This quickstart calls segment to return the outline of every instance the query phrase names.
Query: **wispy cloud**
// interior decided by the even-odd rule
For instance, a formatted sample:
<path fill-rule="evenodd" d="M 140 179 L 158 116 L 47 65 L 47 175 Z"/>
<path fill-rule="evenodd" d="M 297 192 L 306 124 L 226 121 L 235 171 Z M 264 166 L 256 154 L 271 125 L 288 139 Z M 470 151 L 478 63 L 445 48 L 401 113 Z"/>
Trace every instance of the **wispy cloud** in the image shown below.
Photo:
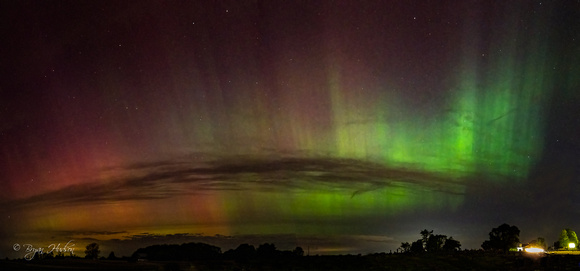
<path fill-rule="evenodd" d="M 162 199 L 182 195 L 190 195 L 208 193 L 215 191 L 249 190 L 254 191 L 337 191 L 348 193 L 353 197 L 373 190 L 403 187 L 455 195 L 464 193 L 466 181 L 454 178 L 454 174 L 426 172 L 412 168 L 397 168 L 375 163 L 350 159 L 305 158 L 254 159 L 240 156 L 238 159 L 211 160 L 206 162 L 174 161 L 164 161 L 131 165 L 124 167 L 104 169 L 104 175 L 109 177 L 82 184 L 74 185 L 9 203 L 15 207 L 31 207 L 41 204 L 58 206 L 67 204 L 80 204 L 143 200 Z"/>

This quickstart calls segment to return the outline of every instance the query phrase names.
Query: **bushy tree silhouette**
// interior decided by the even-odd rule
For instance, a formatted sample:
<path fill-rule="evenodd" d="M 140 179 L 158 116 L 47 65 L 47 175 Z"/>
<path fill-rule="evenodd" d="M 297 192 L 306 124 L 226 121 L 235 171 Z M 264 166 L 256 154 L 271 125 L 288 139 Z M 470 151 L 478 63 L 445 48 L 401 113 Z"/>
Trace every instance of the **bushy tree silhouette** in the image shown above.
<path fill-rule="evenodd" d="M 302 256 L 304 255 L 304 251 L 301 247 L 297 247 L 293 250 L 293 254 L 297 256 Z"/>
<path fill-rule="evenodd" d="M 433 231 L 434 230 L 429 231 L 426 229 L 425 229 L 420 232 L 422 239 L 421 239 L 424 246 L 425 247 L 428 241 L 430 236 L 432 235 Z"/>
<path fill-rule="evenodd" d="M 406 253 L 409 252 L 410 252 L 411 246 L 408 242 L 404 242 L 402 243 L 401 244 L 401 248 L 402 252 Z"/>
<path fill-rule="evenodd" d="M 418 240 L 412 243 L 410 248 L 410 252 L 415 253 L 421 253 L 425 252 L 425 249 L 424 249 L 422 240 Z"/>
<path fill-rule="evenodd" d="M 505 223 L 496 228 L 493 228 L 491 232 L 489 233 L 490 239 L 483 242 L 481 247 L 486 250 L 495 250 L 508 251 L 513 248 L 515 249 L 519 243 L 519 236 L 520 230 L 515 226 L 511 226 Z"/>
<path fill-rule="evenodd" d="M 265 244 L 260 245 L 256 251 L 258 257 L 266 259 L 276 257 L 278 253 L 278 252 L 274 244 L 267 243 L 263 243 Z"/>
<path fill-rule="evenodd" d="M 437 252 L 441 251 L 447 239 L 447 236 L 443 235 L 436 235 L 430 234 L 430 235 L 427 240 L 427 242 L 425 246 L 427 252 Z"/>
<path fill-rule="evenodd" d="M 256 257 L 256 250 L 254 246 L 253 245 L 245 244 L 241 244 L 234 250 L 229 250 L 224 253 L 224 257 L 228 259 L 232 259 L 237 261 L 240 262 L 246 262 Z"/>
<path fill-rule="evenodd" d="M 461 245 L 459 241 L 453 239 L 453 237 L 449 237 L 451 238 L 445 240 L 445 244 L 443 246 L 443 250 L 446 251 L 450 252 L 452 251 L 456 251 L 460 250 Z"/>
<path fill-rule="evenodd" d="M 85 258 L 92 259 L 98 259 L 99 253 L 100 253 L 99 246 L 97 243 L 92 243 L 86 246 L 85 254 L 86 254 Z"/>
<path fill-rule="evenodd" d="M 448 238 L 444 235 L 437 234 L 433 234 L 433 230 L 430 231 L 425 229 L 420 232 L 421 238 L 410 244 L 407 242 L 401 243 L 401 247 L 402 252 L 407 253 L 405 252 L 420 253 L 426 252 L 435 253 L 445 251 L 449 252 L 456 251 L 460 249 L 461 245 L 459 241 L 453 239 L 452 237 Z"/>

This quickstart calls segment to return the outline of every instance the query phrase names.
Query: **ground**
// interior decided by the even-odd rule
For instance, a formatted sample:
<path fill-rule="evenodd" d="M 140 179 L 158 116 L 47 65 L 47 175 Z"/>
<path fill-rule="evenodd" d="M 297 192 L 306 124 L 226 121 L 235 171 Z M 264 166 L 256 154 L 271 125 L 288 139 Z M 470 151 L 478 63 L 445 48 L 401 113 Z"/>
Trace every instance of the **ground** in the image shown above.
<path fill-rule="evenodd" d="M 347 255 L 343 256 L 306 256 L 293 259 L 272 260 L 237 262 L 230 261 L 208 262 L 139 262 L 75 259 L 62 259 L 35 261 L 16 260 L 12 261 L 4 260 L 0 261 L 0 270 L 105 270 L 149 270 L 154 271 L 187 270 L 308 270 L 437 270 L 579 270 L 580 255 L 562 254 L 551 254 L 533 255 L 521 253 L 485 253 L 478 251 L 465 251 L 460 253 L 446 254 L 424 254 L 420 255 L 406 254 L 377 254 L 362 256 Z"/>

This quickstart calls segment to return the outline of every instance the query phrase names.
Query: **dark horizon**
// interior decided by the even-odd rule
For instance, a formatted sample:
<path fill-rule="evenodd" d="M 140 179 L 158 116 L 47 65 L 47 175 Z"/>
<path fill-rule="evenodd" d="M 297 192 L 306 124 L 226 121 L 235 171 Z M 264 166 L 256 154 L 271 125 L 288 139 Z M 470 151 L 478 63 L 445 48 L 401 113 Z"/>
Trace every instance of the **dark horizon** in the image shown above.
<path fill-rule="evenodd" d="M 314 243 L 319 254 L 351 254 L 394 251 L 403 242 L 414 240 L 423 228 L 459 239 L 463 249 L 478 249 L 491 229 L 505 222 L 520 228 L 522 242 L 541 237 L 553 243 L 563 228 L 580 229 L 578 219 L 580 172 L 580 2 L 511 1 L 498 3 L 486 1 L 367 1 L 363 4 L 346 1 L 286 2 L 281 1 L 163 2 L 124 2 L 10 1 L 0 3 L 0 34 L 4 37 L 0 54 L 0 205 L 0 258 L 19 256 L 12 245 L 28 243 L 40 247 L 74 240 L 81 247 L 97 239 L 107 251 L 128 250 L 153 239 L 211 240 L 225 246 L 238 240 L 258 240 L 296 247 Z"/>
<path fill-rule="evenodd" d="M 269 250 L 273 249 L 278 253 L 276 257 L 284 258 L 298 256 L 347 256 L 351 255 L 358 256 L 405 254 L 417 256 L 450 255 L 458 255 L 462 253 L 478 253 L 497 254 L 504 249 L 510 248 L 504 251 L 506 256 L 515 256 L 522 255 L 528 257 L 547 256 L 543 252 L 556 255 L 579 254 L 577 249 L 568 250 L 568 246 L 562 247 L 562 237 L 559 238 L 560 245 L 556 246 L 556 242 L 536 239 L 527 242 L 519 238 L 520 231 L 516 226 L 505 223 L 490 230 L 490 235 L 485 242 L 491 242 L 491 231 L 502 231 L 501 237 L 503 241 L 484 245 L 477 249 L 469 248 L 462 248 L 461 241 L 449 236 L 425 229 L 418 234 L 416 240 L 410 240 L 401 243 L 397 249 L 386 251 L 369 251 L 365 253 L 342 253 L 345 251 L 319 249 L 323 247 L 332 247 L 332 240 L 313 236 L 299 240 L 295 234 L 282 235 L 224 236 L 219 235 L 211 236 L 205 236 L 201 234 L 172 234 L 164 235 L 144 233 L 119 239 L 102 240 L 90 239 L 81 240 L 81 243 L 89 242 L 87 246 L 79 246 L 74 239 L 64 243 L 56 243 L 46 246 L 35 246 L 31 244 L 14 244 L 12 249 L 23 257 L 5 258 L 9 260 L 44 261 L 42 260 L 73 258 L 80 259 L 89 257 L 88 247 L 96 247 L 97 251 L 94 259 L 118 260 L 123 259 L 133 262 L 140 258 L 160 261 L 177 260 L 186 261 L 190 260 L 205 261 L 223 260 L 233 257 L 256 257 L 248 254 L 247 248 L 252 248 L 254 252 L 263 246 Z M 533 252 L 519 251 L 521 246 L 526 247 L 543 248 L 541 255 Z M 349 243 L 353 245 L 363 243 L 363 238 L 352 237 L 348 240 L 342 240 L 342 243 Z M 91 232 L 86 235 L 108 235 L 121 234 L 127 232 Z M 190 259 L 184 252 L 189 251 L 194 247 L 200 248 L 199 255 L 192 255 Z M 443 243 L 439 243 L 436 247 L 426 239 L 433 238 L 444 238 Z M 421 251 L 405 246 L 410 246 L 413 242 L 422 242 Z M 513 234 L 517 240 L 511 241 L 507 238 L 507 234 Z M 201 256 L 209 253 L 215 255 L 207 259 Z M 154 251 L 156 255 L 147 255 L 146 251 Z M 507 233 L 505 227 L 516 230 Z M 373 242 L 380 242 L 380 237 L 375 240 L 365 240 Z M 515 252 L 517 248 L 518 254 L 508 254 L 507 252 Z M 449 239 L 453 245 L 446 246 Z M 570 242 L 579 243 L 576 238 Z M 177 255 L 166 254 L 171 251 Z M 572 235 L 577 236 L 572 229 Z M 306 243 L 306 247 L 299 246 Z M 185 251 L 177 252 L 181 249 Z"/>

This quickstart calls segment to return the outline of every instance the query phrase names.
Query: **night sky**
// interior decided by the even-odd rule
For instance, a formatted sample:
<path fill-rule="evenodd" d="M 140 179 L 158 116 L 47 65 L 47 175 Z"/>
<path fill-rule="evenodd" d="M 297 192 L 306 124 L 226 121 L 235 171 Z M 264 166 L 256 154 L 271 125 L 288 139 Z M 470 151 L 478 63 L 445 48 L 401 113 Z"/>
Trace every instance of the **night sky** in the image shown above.
<path fill-rule="evenodd" d="M 28 243 L 38 247 L 75 240 L 77 254 L 83 256 L 84 245 L 96 240 L 104 254 L 130 255 L 136 248 L 155 243 L 207 242 L 228 249 L 243 243 L 274 242 L 280 250 L 303 246 L 311 254 L 337 254 L 394 251 L 403 242 L 415 241 L 425 227 L 460 241 L 463 249 L 479 248 L 491 229 L 505 222 L 518 227 L 524 242 L 540 237 L 553 244 L 563 227 L 580 230 L 580 1 L 53 1 L 0 1 L 0 257 L 23 257 L 12 245 Z"/>

